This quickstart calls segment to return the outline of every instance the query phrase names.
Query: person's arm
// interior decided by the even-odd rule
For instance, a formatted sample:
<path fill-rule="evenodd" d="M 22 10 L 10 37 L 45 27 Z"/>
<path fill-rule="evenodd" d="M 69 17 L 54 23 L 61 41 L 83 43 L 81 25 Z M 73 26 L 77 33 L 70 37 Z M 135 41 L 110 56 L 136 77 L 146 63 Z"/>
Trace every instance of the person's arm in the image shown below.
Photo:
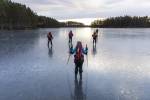
<path fill-rule="evenodd" d="M 82 52 L 87 55 L 88 53 L 88 47 L 86 46 L 85 50 L 83 47 Z"/>

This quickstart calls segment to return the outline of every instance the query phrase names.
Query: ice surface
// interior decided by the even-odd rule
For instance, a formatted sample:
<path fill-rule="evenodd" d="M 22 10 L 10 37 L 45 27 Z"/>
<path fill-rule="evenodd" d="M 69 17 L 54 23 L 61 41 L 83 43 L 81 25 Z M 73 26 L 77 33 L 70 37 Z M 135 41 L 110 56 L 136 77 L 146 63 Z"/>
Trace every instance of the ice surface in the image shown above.
<path fill-rule="evenodd" d="M 54 28 L 52 29 L 40 29 L 20 31 L 0 31 L 0 100 L 150 100 L 150 58 L 150 29 L 99 29 L 99 34 L 97 47 L 93 49 L 91 33 L 96 29 L 86 28 Z M 82 80 L 78 79 L 76 80 L 74 76 L 74 69 L 73 56 L 71 56 L 68 65 L 67 60 L 69 56 L 68 51 L 68 33 L 71 29 L 74 34 L 73 41 L 74 47 L 77 41 L 82 41 L 84 46 L 87 44 L 89 49 L 89 54 L 85 58 Z M 54 38 L 53 44 L 54 44 L 52 49 L 47 49 L 47 36 L 46 36 L 49 31 L 53 32 Z M 86 63 L 88 58 L 88 64 Z"/>

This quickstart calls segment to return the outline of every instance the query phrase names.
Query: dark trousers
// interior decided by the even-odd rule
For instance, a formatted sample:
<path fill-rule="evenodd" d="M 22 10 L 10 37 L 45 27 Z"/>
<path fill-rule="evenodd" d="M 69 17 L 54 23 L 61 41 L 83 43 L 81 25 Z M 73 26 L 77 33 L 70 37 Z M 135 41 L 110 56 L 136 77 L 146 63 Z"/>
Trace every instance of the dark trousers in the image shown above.
<path fill-rule="evenodd" d="M 72 43 L 72 37 L 69 37 L 69 43 Z"/>
<path fill-rule="evenodd" d="M 82 67 L 83 65 L 83 61 L 76 61 L 75 64 L 75 72 L 76 76 L 78 73 L 78 71 L 81 75 L 83 71 Z"/>
<path fill-rule="evenodd" d="M 96 45 L 97 39 L 98 38 L 93 38 L 93 45 L 95 43 Z"/>
<path fill-rule="evenodd" d="M 53 45 L 52 40 L 48 40 L 48 48 L 49 46 L 49 41 L 51 43 L 51 47 Z"/>

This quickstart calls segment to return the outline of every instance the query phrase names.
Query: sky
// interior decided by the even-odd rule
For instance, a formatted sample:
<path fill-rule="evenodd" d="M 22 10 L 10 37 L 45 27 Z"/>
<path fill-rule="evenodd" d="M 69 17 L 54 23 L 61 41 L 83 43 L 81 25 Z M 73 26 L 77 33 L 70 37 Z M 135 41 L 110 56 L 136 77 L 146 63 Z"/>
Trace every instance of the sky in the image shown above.
<path fill-rule="evenodd" d="M 12 1 L 20 3 L 25 4 L 29 7 L 39 15 L 42 15 L 55 18 L 60 21 L 71 20 L 83 22 L 86 24 L 90 23 L 92 21 L 97 18 L 105 18 L 119 16 L 127 15 L 136 16 L 150 16 L 150 0 L 12 0 Z"/>

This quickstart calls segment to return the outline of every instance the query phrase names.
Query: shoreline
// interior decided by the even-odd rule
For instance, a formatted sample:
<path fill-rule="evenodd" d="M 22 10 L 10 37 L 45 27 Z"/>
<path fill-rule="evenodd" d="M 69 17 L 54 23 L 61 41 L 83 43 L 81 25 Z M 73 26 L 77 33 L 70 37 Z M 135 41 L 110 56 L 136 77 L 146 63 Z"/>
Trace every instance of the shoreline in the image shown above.
<path fill-rule="evenodd" d="M 8 29 L 0 29 L 0 31 L 4 31 L 7 30 L 5 31 L 19 30 L 29 30 L 40 29 L 44 28 L 42 29 L 47 28 L 51 28 L 49 29 L 54 28 L 100 28 L 113 29 L 111 28 L 116 29 L 135 29 L 133 28 L 139 29 L 143 29 L 141 28 L 146 29 L 150 28 L 150 27 L 99 27 L 85 26 L 79 26 L 75 27 L 73 26 L 69 26 L 65 27 L 63 26 L 61 27 L 40 27 L 30 28 L 32 27 L 28 28 L 30 27 L 26 28 L 28 27 L 24 28 L 20 28 Z"/>

